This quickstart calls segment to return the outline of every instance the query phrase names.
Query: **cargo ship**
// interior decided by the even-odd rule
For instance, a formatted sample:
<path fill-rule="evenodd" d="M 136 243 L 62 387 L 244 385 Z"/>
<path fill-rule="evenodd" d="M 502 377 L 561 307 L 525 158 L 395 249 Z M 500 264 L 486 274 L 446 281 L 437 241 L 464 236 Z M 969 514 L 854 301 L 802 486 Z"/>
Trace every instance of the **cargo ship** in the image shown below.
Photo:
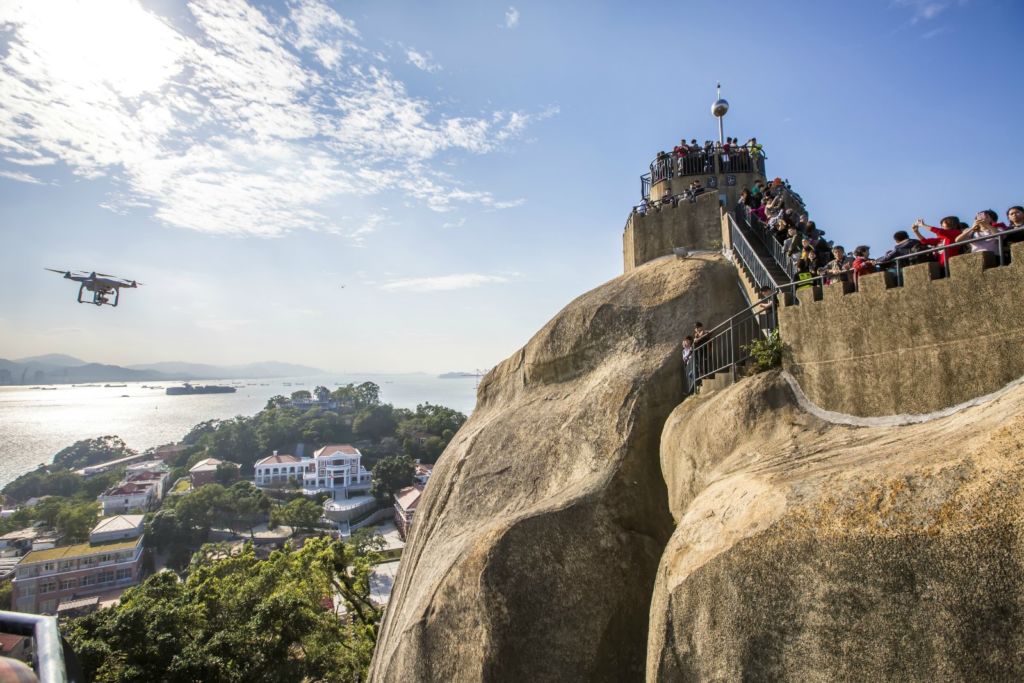
<path fill-rule="evenodd" d="M 169 387 L 165 390 L 167 395 L 183 395 L 204 394 L 233 393 L 238 390 L 234 387 L 230 386 L 212 385 L 193 385 L 186 382 L 183 386 L 177 387 Z"/>

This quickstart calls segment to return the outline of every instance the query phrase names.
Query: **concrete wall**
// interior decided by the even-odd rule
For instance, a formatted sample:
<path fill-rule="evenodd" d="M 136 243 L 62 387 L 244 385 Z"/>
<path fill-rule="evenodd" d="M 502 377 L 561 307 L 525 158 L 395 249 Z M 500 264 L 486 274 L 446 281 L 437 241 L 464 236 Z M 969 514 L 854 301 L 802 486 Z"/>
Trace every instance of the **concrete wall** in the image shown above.
<path fill-rule="evenodd" d="M 997 268 L 992 257 L 980 252 L 951 258 L 951 277 L 937 280 L 938 264 L 913 265 L 904 271 L 904 287 L 896 287 L 892 276 L 882 273 L 861 277 L 860 291 L 847 293 L 841 284 L 826 286 L 823 292 L 808 289 L 798 292 L 801 304 L 780 309 L 781 337 L 789 347 L 784 362 L 810 400 L 825 409 L 866 417 L 934 412 L 995 391 L 1024 374 L 1024 308 L 1021 297 L 1024 287 L 1024 244 L 1016 244 L 1011 265 Z"/>
<path fill-rule="evenodd" d="M 685 247 L 689 249 L 721 249 L 721 221 L 718 196 L 711 191 L 697 197 L 697 202 L 681 202 L 676 207 L 652 208 L 644 215 L 632 214 L 627 222 L 623 237 L 624 272 L 629 272 L 638 266 L 659 257 L 671 254 L 674 247 Z"/>

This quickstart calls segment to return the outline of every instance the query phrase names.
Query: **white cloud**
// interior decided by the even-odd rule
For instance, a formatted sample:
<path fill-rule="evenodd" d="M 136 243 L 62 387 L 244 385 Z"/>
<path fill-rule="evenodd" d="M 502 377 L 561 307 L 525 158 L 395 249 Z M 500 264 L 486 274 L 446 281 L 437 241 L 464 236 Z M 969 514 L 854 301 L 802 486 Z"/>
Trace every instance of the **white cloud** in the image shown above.
<path fill-rule="evenodd" d="M 448 275 L 419 278 L 408 278 L 393 280 L 382 284 L 379 288 L 390 291 L 412 291 L 417 292 L 440 291 L 447 291 L 477 287 L 488 284 L 508 283 L 510 279 L 503 276 L 472 273 L 461 273 Z"/>
<path fill-rule="evenodd" d="M 912 11 L 911 23 L 915 24 L 923 21 L 927 21 L 935 18 L 953 4 L 951 0 L 893 0 L 893 5 L 900 8 L 908 9 Z"/>
<path fill-rule="evenodd" d="M 409 48 L 406 53 L 408 63 L 412 64 L 418 68 L 426 72 L 433 73 L 441 70 L 443 68 L 434 62 L 432 56 L 429 52 L 420 52 L 415 49 Z"/>
<path fill-rule="evenodd" d="M 494 209 L 515 205 L 515 200 L 496 198 L 490 192 L 466 188 L 463 181 L 438 169 L 435 156 L 450 149 L 482 155 L 505 147 L 532 123 L 557 113 L 555 109 L 535 113 L 500 111 L 470 117 L 445 114 L 438 103 L 413 95 L 363 43 L 356 26 L 320 0 L 291 0 L 282 14 L 258 9 L 244 0 L 189 0 L 190 25 L 180 27 L 131 0 L 110 0 L 87 5 L 69 0 L 12 0 L 3 6 L 7 50 L 0 64 L 0 91 L 5 95 L 0 111 L 0 150 L 10 165 L 43 167 L 58 160 L 81 178 L 113 177 L 117 196 L 103 205 L 112 210 L 144 209 L 169 226 L 221 234 L 274 236 L 298 229 L 333 230 L 359 241 L 377 229 L 373 216 L 336 226 L 338 199 L 373 195 L 395 187 L 435 211 L 449 211 L 455 203 L 474 203 Z M 409 49 L 406 56 L 421 69 L 436 70 L 430 55 Z M 4 176 L 28 182 L 29 174 L 8 169 Z"/>
<path fill-rule="evenodd" d="M 466 217 L 462 217 L 455 221 L 449 221 L 442 224 L 442 227 L 447 229 L 454 228 L 459 228 L 463 227 L 466 223 Z"/>
<path fill-rule="evenodd" d="M 519 11 L 515 6 L 510 6 L 505 14 L 505 27 L 509 29 L 514 29 L 519 25 L 520 15 Z"/>
<path fill-rule="evenodd" d="M 6 171 L 0 170 L 0 176 L 12 180 L 32 184 L 45 184 L 41 180 L 25 172 L 11 171 Z"/>

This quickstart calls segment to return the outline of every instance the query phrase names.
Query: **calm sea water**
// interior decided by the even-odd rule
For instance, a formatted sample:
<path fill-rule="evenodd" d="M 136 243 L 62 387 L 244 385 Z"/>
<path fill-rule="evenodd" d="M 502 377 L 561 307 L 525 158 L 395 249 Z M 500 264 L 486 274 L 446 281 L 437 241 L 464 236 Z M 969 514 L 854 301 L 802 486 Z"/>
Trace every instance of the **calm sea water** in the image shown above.
<path fill-rule="evenodd" d="M 76 387 L 62 385 L 50 390 L 32 389 L 25 387 L 0 387 L 0 486 L 43 463 L 49 463 L 58 451 L 80 439 L 112 434 L 122 437 L 131 448 L 139 450 L 179 440 L 196 424 L 206 420 L 252 415 L 262 409 L 270 397 L 322 385 L 332 389 L 341 384 L 373 381 L 381 387 L 381 400 L 399 407 L 414 409 L 417 404 L 427 402 L 443 405 L 469 414 L 475 405 L 476 377 L 444 379 L 425 374 L 400 374 L 392 375 L 354 374 L 304 378 L 198 382 L 237 385 L 237 393 L 229 394 L 166 396 L 164 388 L 181 384 L 176 382 L 129 383 L 123 387 Z"/>

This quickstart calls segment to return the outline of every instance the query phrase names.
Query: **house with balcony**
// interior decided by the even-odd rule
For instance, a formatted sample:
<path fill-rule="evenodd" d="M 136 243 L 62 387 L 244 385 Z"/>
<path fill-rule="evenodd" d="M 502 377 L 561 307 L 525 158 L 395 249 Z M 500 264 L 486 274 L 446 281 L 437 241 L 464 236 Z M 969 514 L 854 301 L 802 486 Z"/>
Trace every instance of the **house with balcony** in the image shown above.
<path fill-rule="evenodd" d="M 302 460 L 303 470 L 302 486 L 307 493 L 330 492 L 334 498 L 348 498 L 352 492 L 369 490 L 371 483 L 371 473 L 361 465 L 361 452 L 350 444 L 331 444 L 317 450 L 312 458 Z"/>
<path fill-rule="evenodd" d="M 102 507 L 102 513 L 106 516 L 138 512 L 147 512 L 155 507 L 160 498 L 157 491 L 161 483 L 154 481 L 143 481 L 139 482 L 123 482 L 104 491 L 96 498 Z"/>
<path fill-rule="evenodd" d="M 290 481 L 294 481 L 300 484 L 303 482 L 305 467 L 303 459 L 289 454 L 280 454 L 275 450 L 272 455 L 259 460 L 254 464 L 255 475 L 254 482 L 257 487 L 278 487 L 285 486 Z"/>
<path fill-rule="evenodd" d="M 62 604 L 74 604 L 89 596 L 139 584 L 141 577 L 143 545 L 142 516 L 102 519 L 93 530 L 88 543 L 31 551 L 17 565 L 12 583 L 12 610 L 29 613 L 56 614 Z"/>

